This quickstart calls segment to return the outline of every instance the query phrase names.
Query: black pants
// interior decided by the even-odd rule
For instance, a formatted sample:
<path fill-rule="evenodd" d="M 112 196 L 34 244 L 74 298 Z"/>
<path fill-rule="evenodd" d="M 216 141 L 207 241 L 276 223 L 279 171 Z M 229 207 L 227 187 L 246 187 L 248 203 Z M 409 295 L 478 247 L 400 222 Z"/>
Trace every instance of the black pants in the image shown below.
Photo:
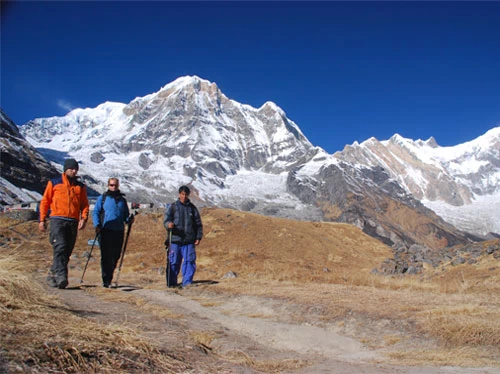
<path fill-rule="evenodd" d="M 103 229 L 101 231 L 99 240 L 101 253 L 101 270 L 103 285 L 110 285 L 113 278 L 113 274 L 121 254 L 121 250 L 123 245 L 124 235 L 124 230 L 116 231 L 115 230 Z"/>
<path fill-rule="evenodd" d="M 68 279 L 68 263 L 76 242 L 78 227 L 78 221 L 74 220 L 67 220 L 55 218 L 50 218 L 50 232 L 49 239 L 53 249 L 53 260 L 51 268 L 51 276 L 55 277 L 56 282 L 59 283 Z"/>

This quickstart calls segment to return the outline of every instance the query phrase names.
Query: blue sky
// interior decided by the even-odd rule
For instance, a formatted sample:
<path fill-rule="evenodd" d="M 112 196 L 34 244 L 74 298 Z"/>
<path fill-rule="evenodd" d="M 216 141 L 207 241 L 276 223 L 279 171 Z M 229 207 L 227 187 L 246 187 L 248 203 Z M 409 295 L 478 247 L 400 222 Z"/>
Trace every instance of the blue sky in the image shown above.
<path fill-rule="evenodd" d="M 383 141 L 396 133 L 411 139 L 425 139 L 433 135 L 441 146 L 449 146 L 472 140 L 500 123 L 500 2 L 411 2 L 403 1 L 375 2 L 245 2 L 239 1 L 213 2 L 53 1 L 15 1 L 1 4 L 1 107 L 19 126 L 37 117 L 62 116 L 75 107 L 94 107 L 106 101 L 128 103 L 136 97 L 155 92 L 180 76 L 195 75 L 216 83 L 226 96 L 241 103 L 259 107 L 267 101 L 274 101 L 297 124 L 312 143 L 332 153 L 343 149 L 344 145 L 374 137 Z"/>

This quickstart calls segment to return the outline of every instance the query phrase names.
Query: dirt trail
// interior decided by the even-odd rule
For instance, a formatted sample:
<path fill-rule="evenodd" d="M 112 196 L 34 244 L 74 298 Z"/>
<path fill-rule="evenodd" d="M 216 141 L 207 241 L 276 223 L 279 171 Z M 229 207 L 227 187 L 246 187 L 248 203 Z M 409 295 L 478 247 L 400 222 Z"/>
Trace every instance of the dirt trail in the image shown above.
<path fill-rule="evenodd" d="M 138 290 L 137 294 L 153 303 L 167 306 L 174 305 L 190 318 L 197 318 L 202 317 L 220 325 L 229 330 L 245 336 L 267 347 L 278 350 L 295 352 L 301 354 L 335 357 L 343 361 L 358 362 L 376 358 L 376 354 L 365 349 L 362 344 L 350 338 L 341 336 L 330 330 L 308 325 L 296 325 L 278 320 L 274 321 L 278 316 L 281 320 L 287 317 L 283 315 L 279 316 L 273 310 L 273 302 L 268 299 L 264 301 L 254 297 L 239 297 L 230 299 L 222 304 L 209 307 L 202 306 L 199 301 L 195 301 L 188 297 L 190 290 L 184 291 L 182 296 L 176 293 L 153 290 Z M 253 316 L 265 313 L 267 318 L 248 317 L 249 311 Z"/>
<path fill-rule="evenodd" d="M 104 300 L 85 291 L 85 287 L 72 287 L 80 282 L 76 279 L 70 279 L 70 288 L 63 290 L 50 289 L 74 312 L 85 318 L 90 318 L 102 323 L 112 323 L 133 328 L 140 334 L 152 340 L 157 346 L 184 358 L 193 364 L 193 373 L 259 373 L 270 372 L 265 369 L 259 370 L 259 363 L 281 363 L 280 369 L 273 372 L 302 374 L 319 373 L 422 374 L 451 373 L 498 373 L 498 370 L 461 368 L 455 367 L 402 367 L 388 364 L 380 352 L 372 351 L 356 340 L 340 335 L 334 331 L 334 326 L 318 327 L 308 323 L 295 324 L 281 301 L 265 298 L 242 296 L 238 297 L 219 295 L 215 296 L 206 288 L 211 286 L 201 285 L 179 290 L 159 290 L 121 287 L 107 292 L 121 292 L 127 289 L 134 297 L 143 299 L 147 304 L 163 307 L 173 314 L 174 318 L 160 318 L 128 303 Z M 213 337 L 209 345 L 195 343 L 189 334 L 194 332 L 202 332 Z"/>

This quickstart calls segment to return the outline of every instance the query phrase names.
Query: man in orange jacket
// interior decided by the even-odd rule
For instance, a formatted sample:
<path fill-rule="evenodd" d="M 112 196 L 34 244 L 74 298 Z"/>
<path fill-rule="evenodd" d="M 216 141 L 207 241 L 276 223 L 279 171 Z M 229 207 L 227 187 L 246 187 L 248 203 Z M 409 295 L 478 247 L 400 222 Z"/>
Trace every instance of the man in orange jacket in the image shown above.
<path fill-rule="evenodd" d="M 47 216 L 50 209 L 50 230 L 49 239 L 53 247 L 53 260 L 47 280 L 50 286 L 64 289 L 68 284 L 68 263 L 76 241 L 78 230 L 82 230 L 85 226 L 88 218 L 89 208 L 86 186 L 77 179 L 77 175 L 79 166 L 75 159 L 66 159 L 64 163 L 63 172 L 60 177 L 53 179 L 48 182 L 40 204 L 39 230 L 45 233 Z"/>

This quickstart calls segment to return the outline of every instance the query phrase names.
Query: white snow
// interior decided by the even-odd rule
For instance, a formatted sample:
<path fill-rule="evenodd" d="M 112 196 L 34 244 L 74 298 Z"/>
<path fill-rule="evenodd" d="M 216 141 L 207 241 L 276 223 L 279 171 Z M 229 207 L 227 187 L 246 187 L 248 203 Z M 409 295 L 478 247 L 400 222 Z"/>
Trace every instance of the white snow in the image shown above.
<path fill-rule="evenodd" d="M 218 115 L 210 114 L 209 106 L 217 106 L 210 94 L 202 91 L 195 98 L 201 112 L 207 112 L 202 125 L 170 136 L 162 135 L 157 139 L 145 139 L 175 151 L 174 155 L 167 158 L 147 149 L 123 153 L 119 150 L 143 134 L 153 120 L 167 118 L 167 109 L 153 118 L 145 118 L 143 123 L 135 121 L 123 111 L 134 114 L 138 108 L 155 108 L 166 99 L 166 90 L 172 96 L 188 85 L 201 83 L 215 89 L 215 84 L 195 76 L 185 76 L 160 88 L 158 92 L 134 99 L 128 104 L 106 102 L 94 108 L 75 109 L 66 116 L 38 119 L 36 139 L 27 135 L 26 139 L 35 147 L 41 149 L 56 162 L 61 162 L 62 158 L 70 156 L 80 161 L 80 175 L 89 175 L 101 184 L 92 187 L 103 190 L 109 177 L 119 176 L 123 191 L 141 189 L 152 193 L 156 190 L 175 191 L 179 185 L 192 183 L 202 197 L 214 202 L 235 199 L 248 199 L 301 205 L 300 201 L 286 192 L 287 169 L 293 162 L 290 156 L 316 150 L 317 154 L 313 159 L 300 166 L 297 179 L 313 179 L 325 167 L 341 161 L 318 147 L 313 147 L 293 121 L 287 120 L 301 138 L 296 142 L 294 134 L 287 129 L 283 120 L 284 111 L 272 102 L 266 102 L 259 109 L 230 100 L 224 103 L 245 120 L 240 124 L 223 111 Z M 371 164 L 388 168 L 395 159 L 405 170 L 393 176 L 407 191 L 409 185 L 417 185 L 424 194 L 429 182 L 422 170 L 413 163 L 405 163 L 399 154 L 389 153 L 380 158 L 369 149 L 381 145 L 390 150 L 389 143 L 404 147 L 415 160 L 419 160 L 434 170 L 440 170 L 470 188 L 478 188 L 495 192 L 489 197 L 476 195 L 471 206 L 455 207 L 439 202 L 423 201 L 427 205 L 450 220 L 459 221 L 460 214 L 465 217 L 463 221 L 480 221 L 472 213 L 481 212 L 491 218 L 492 227 L 498 227 L 495 211 L 500 193 L 500 171 L 490 171 L 487 176 L 466 178 L 488 164 L 482 153 L 490 152 L 489 157 L 500 158 L 500 126 L 471 141 L 451 147 L 434 146 L 434 139 L 413 141 L 396 134 L 388 140 L 380 141 L 373 137 L 361 143 L 354 142 L 349 148 L 358 148 Z M 266 173 L 261 170 L 246 170 L 241 167 L 242 160 L 224 159 L 223 152 L 243 158 L 248 154 L 259 150 L 269 165 L 284 172 Z M 221 167 L 236 173 L 222 178 L 198 167 L 200 161 L 192 158 L 204 157 L 203 162 L 219 163 Z M 177 145 L 189 146 L 193 150 L 189 157 L 181 157 Z M 105 158 L 101 163 L 91 162 L 91 154 L 99 151 Z M 147 157 L 151 164 L 145 169 L 139 165 L 139 158 Z M 183 171 L 190 170 L 198 173 L 194 179 Z M 270 115 L 273 121 L 261 121 L 263 115 Z"/>
<path fill-rule="evenodd" d="M 422 200 L 423 204 L 435 212 L 445 220 L 460 229 L 472 233 L 477 233 L 485 235 L 490 231 L 500 234 L 500 194 L 495 195 L 477 196 L 472 204 L 460 206 L 455 206 L 439 201 Z M 489 227 L 491 230 L 485 230 L 484 227 Z"/>

